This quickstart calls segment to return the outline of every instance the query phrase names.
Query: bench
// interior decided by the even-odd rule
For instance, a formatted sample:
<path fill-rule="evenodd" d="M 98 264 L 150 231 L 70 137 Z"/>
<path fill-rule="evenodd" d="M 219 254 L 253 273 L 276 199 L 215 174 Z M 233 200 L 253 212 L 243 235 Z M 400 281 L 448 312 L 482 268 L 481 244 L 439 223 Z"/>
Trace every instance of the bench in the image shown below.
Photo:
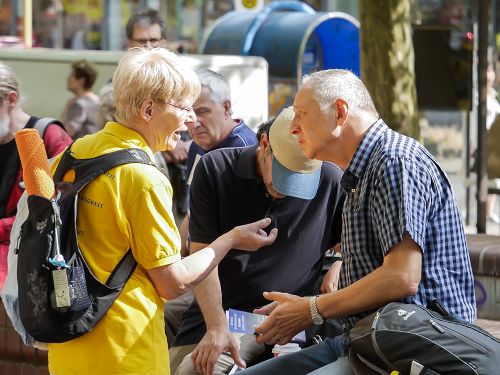
<path fill-rule="evenodd" d="M 483 319 L 496 320 L 500 320 L 500 236 L 496 236 L 484 234 L 469 234 L 467 238 L 475 281 L 476 298 L 478 309 L 478 318 Z"/>

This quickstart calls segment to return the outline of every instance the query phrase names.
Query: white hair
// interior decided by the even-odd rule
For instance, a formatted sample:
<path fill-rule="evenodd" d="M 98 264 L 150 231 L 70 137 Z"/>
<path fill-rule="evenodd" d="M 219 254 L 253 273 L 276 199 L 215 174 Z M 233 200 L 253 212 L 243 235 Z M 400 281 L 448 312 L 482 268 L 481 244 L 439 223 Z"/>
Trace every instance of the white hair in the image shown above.
<path fill-rule="evenodd" d="M 228 83 L 223 76 L 209 69 L 203 69 L 196 72 L 200 81 L 202 87 L 208 88 L 212 93 L 213 99 L 217 102 L 222 104 L 226 100 L 231 100 L 230 88 Z"/>
<path fill-rule="evenodd" d="M 312 90 L 314 98 L 323 112 L 326 112 L 333 102 L 338 99 L 342 99 L 347 103 L 350 110 L 354 112 L 361 111 L 371 114 L 377 117 L 379 116 L 372 99 L 367 89 L 361 80 L 354 74 L 348 70 L 338 69 L 330 69 L 328 70 L 319 71 L 303 77 L 303 85 L 307 84 Z"/>

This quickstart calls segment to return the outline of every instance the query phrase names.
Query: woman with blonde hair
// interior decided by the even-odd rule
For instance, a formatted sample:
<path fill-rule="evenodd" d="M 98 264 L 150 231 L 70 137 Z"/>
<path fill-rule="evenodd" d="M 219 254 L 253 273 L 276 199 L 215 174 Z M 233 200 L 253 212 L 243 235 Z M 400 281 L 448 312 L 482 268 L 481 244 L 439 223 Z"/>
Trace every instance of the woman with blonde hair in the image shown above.
<path fill-rule="evenodd" d="M 79 193 L 77 225 L 79 246 L 90 268 L 99 280 L 105 281 L 122 256 L 130 248 L 138 265 L 120 295 L 103 318 L 92 330 L 80 337 L 64 343 L 49 345 L 49 371 L 54 375 L 77 374 L 169 374 L 169 358 L 163 318 L 164 301 L 175 298 L 203 280 L 213 269 L 231 248 L 253 250 L 272 243 L 278 234 L 276 228 L 267 235 L 262 229 L 271 223 L 268 219 L 237 227 L 221 236 L 205 248 L 183 259 L 180 255 L 180 238 L 172 213 L 172 188 L 167 178 L 154 165 L 138 164 L 124 164 L 98 177 Z M 197 120 L 191 107 L 200 92 L 200 84 L 195 73 L 175 55 L 164 49 L 151 49 L 133 48 L 126 53 L 120 61 L 113 77 L 117 121 L 108 122 L 101 131 L 75 141 L 71 149 L 76 159 L 90 158 L 121 149 L 138 148 L 144 150 L 152 161 L 154 152 L 173 149 L 180 138 L 180 132 L 186 129 L 186 123 Z"/>

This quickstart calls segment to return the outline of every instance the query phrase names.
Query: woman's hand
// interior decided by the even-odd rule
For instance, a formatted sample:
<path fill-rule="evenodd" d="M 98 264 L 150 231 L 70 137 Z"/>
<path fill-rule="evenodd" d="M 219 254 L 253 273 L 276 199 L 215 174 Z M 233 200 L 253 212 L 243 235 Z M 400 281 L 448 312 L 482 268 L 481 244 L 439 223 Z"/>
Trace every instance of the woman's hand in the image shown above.
<path fill-rule="evenodd" d="M 266 218 L 256 222 L 236 227 L 228 233 L 230 238 L 233 243 L 232 248 L 248 251 L 254 251 L 264 246 L 267 246 L 273 243 L 277 237 L 278 229 L 274 228 L 267 234 L 263 229 L 267 227 L 271 224 L 271 218 Z"/>

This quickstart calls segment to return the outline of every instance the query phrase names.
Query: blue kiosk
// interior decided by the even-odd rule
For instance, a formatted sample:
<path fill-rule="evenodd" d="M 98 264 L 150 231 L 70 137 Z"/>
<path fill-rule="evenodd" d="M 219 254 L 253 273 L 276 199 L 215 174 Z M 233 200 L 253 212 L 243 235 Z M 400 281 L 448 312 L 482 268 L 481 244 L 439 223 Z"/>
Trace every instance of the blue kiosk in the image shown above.
<path fill-rule="evenodd" d="M 284 107 L 290 105 L 303 75 L 319 70 L 333 68 L 349 69 L 359 76 L 360 71 L 359 22 L 350 15 L 339 12 L 328 13 L 316 11 L 306 4 L 298 1 L 278 1 L 270 3 L 260 11 L 253 12 L 245 11 L 232 11 L 217 20 L 203 41 L 201 47 L 201 54 L 260 56 L 265 58 L 269 65 L 269 93 L 270 115 L 276 114 Z"/>

